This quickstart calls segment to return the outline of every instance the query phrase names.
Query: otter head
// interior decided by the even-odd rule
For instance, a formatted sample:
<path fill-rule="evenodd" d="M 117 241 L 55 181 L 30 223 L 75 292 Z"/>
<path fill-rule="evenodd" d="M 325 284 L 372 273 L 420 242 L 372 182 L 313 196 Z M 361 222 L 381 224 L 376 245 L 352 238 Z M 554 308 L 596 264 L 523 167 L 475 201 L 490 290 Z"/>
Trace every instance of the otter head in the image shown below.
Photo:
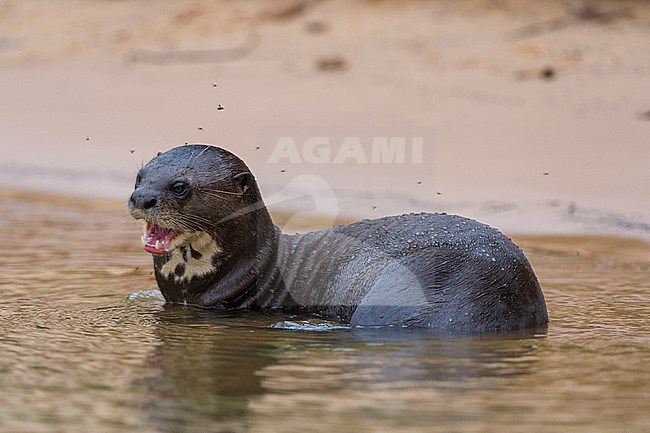
<path fill-rule="evenodd" d="M 186 145 L 161 153 L 145 165 L 138 173 L 134 190 L 127 205 L 130 213 L 134 218 L 145 221 L 142 242 L 145 250 L 154 255 L 154 261 L 158 277 L 178 282 L 188 282 L 194 277 L 202 277 L 217 272 L 217 263 L 238 255 L 242 250 L 254 250 L 255 234 L 259 226 L 257 213 L 268 216 L 254 179 L 247 167 L 238 157 L 221 148 L 205 145 Z"/>

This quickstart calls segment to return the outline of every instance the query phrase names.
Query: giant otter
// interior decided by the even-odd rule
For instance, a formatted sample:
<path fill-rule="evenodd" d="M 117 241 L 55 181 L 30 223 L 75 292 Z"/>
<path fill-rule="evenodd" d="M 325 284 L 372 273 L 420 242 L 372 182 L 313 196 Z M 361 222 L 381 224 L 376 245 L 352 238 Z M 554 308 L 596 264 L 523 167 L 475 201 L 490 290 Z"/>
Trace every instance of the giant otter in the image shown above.
<path fill-rule="evenodd" d="M 541 288 L 530 264 L 522 252 L 511 240 L 494 228 L 460 216 L 426 213 L 395 216 L 357 222 L 311 233 L 287 235 L 274 226 L 253 176 L 243 161 L 224 149 L 206 145 L 185 145 L 160 154 L 140 169 L 128 206 L 133 218 L 144 220 L 143 249 L 152 254 L 157 283 L 167 302 L 210 308 L 239 309 L 279 309 L 310 312 L 354 326 L 402 326 L 425 327 L 441 331 L 493 332 L 536 327 L 549 322 Z"/>

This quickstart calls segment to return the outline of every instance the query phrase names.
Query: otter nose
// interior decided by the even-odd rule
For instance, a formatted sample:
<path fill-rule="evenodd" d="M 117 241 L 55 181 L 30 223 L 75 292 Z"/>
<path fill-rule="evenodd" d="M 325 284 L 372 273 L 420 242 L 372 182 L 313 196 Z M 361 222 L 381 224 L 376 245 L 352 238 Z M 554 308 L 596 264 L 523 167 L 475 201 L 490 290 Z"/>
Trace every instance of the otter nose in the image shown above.
<path fill-rule="evenodd" d="M 143 205 L 145 210 L 148 210 L 156 206 L 156 200 L 155 198 L 151 198 L 151 199 L 145 201 Z"/>
<path fill-rule="evenodd" d="M 156 197 L 152 194 L 148 194 L 141 191 L 137 190 L 132 193 L 130 198 L 130 202 L 131 206 L 145 210 L 150 210 L 156 206 L 157 202 Z"/>

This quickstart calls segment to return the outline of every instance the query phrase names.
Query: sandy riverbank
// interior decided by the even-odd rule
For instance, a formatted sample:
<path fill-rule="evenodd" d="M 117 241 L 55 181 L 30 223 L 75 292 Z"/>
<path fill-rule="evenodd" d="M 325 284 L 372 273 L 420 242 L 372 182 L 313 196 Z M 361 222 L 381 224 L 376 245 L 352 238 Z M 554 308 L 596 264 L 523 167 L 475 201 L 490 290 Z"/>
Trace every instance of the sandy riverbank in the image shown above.
<path fill-rule="evenodd" d="M 275 212 L 300 212 L 305 220 L 320 215 L 319 226 L 340 220 L 422 210 L 460 213 L 497 226 L 509 232 L 595 232 L 647 236 L 650 232 L 650 118 L 650 56 L 650 3 L 638 1 L 604 1 L 567 7 L 564 2 L 502 1 L 366 1 L 213 2 L 205 0 L 169 2 L 152 7 L 150 2 L 51 1 L 0 1 L 0 148 L 0 186 L 112 200 L 127 198 L 136 169 L 158 151 L 191 141 L 222 145 L 247 160 Z M 415 137 L 424 137 L 422 160 L 372 164 L 371 141 L 378 137 L 403 137 L 408 147 Z M 314 164 L 302 152 L 299 160 L 273 158 L 280 137 L 293 137 L 300 153 L 308 137 L 328 136 L 331 157 Z M 366 163 L 356 153 L 337 162 L 336 158 L 346 137 L 359 137 Z"/>

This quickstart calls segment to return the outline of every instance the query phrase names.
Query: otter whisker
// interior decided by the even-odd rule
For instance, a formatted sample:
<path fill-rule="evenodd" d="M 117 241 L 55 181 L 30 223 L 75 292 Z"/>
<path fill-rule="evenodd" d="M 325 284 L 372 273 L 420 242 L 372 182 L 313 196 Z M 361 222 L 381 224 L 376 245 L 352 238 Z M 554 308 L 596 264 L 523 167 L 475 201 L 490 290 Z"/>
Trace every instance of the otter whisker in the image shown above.
<path fill-rule="evenodd" d="M 207 229 L 213 229 L 216 225 L 212 222 L 204 219 L 192 218 L 185 218 L 185 219 L 177 221 L 177 224 L 183 228 L 189 231 L 193 231 L 198 228 L 204 231 Z"/>
<path fill-rule="evenodd" d="M 190 157 L 187 163 L 187 167 L 189 167 L 193 159 L 201 156 L 207 151 L 211 148 L 207 145 L 203 145 L 206 146 L 197 154 L 193 153 Z"/>
<path fill-rule="evenodd" d="M 212 195 L 218 198 L 219 194 L 235 195 L 237 196 L 241 196 L 245 193 L 238 192 L 234 192 L 221 190 L 212 190 L 210 191 L 200 191 L 201 194 Z"/>
<path fill-rule="evenodd" d="M 182 221 L 183 220 L 199 221 L 207 223 L 211 223 L 211 220 L 207 218 L 197 215 L 185 214 L 181 214 Z"/>

